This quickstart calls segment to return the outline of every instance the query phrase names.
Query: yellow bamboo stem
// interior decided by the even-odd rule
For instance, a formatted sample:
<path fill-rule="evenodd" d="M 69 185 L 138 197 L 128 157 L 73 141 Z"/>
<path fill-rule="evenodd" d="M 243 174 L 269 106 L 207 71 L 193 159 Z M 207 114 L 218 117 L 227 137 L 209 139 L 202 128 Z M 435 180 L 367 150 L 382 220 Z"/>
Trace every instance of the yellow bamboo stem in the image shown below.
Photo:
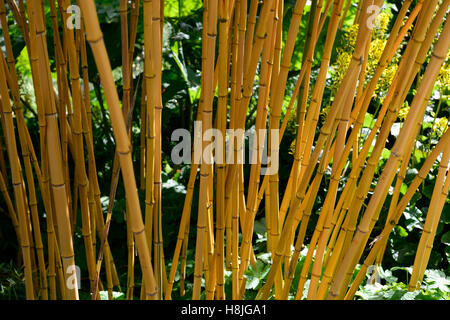
<path fill-rule="evenodd" d="M 130 209 L 130 227 L 135 237 L 142 270 L 146 285 L 146 298 L 155 298 L 159 289 L 156 284 L 150 259 L 147 240 L 145 236 L 144 229 L 136 187 L 131 157 L 128 137 L 125 126 L 124 120 L 122 115 L 110 65 L 96 13 L 96 9 L 93 1 L 84 0 L 80 2 L 87 34 L 86 38 L 91 46 L 103 84 L 108 104 L 119 156 L 123 178 L 124 178 L 127 201 Z"/>

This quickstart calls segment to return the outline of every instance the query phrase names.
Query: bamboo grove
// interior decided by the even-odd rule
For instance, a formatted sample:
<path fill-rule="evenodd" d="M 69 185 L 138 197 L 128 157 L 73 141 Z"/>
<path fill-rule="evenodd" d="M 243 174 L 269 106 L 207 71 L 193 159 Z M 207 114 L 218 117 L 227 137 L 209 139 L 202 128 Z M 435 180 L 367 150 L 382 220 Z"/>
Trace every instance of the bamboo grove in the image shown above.
<path fill-rule="evenodd" d="M 420 241 L 417 245 L 409 290 L 419 289 L 428 263 L 436 230 L 449 190 L 450 131 L 443 134 L 404 193 L 400 192 L 429 99 L 440 70 L 447 57 L 450 43 L 450 24 L 446 17 L 450 0 L 405 0 L 390 22 L 392 27 L 374 72 L 367 76 L 369 48 L 373 34 L 371 25 L 383 4 L 383 0 L 296 0 L 289 23 L 283 23 L 285 2 L 281 0 L 203 0 L 201 92 L 195 119 L 202 122 L 201 161 L 193 151 L 189 178 L 175 247 L 163 252 L 164 193 L 162 187 L 162 119 L 165 109 L 162 96 L 164 0 L 120 0 L 121 34 L 116 36 L 121 48 L 123 88 L 119 96 L 93 0 L 52 0 L 46 1 L 0 0 L 0 20 L 4 46 L 0 53 L 0 100 L 1 120 L 0 185 L 7 213 L 16 233 L 21 258 L 27 299 L 79 299 L 77 280 L 73 275 L 78 258 L 74 252 L 74 245 L 83 245 L 92 299 L 100 299 L 99 292 L 106 289 L 111 300 L 114 288 L 121 288 L 114 253 L 121 248 L 109 247 L 108 235 L 113 232 L 126 233 L 128 256 L 126 297 L 130 299 L 137 295 L 142 299 L 171 299 L 174 285 L 179 282 L 181 296 L 192 282 L 192 299 L 243 299 L 246 289 L 246 271 L 255 264 L 254 231 L 256 215 L 264 215 L 271 268 L 256 299 L 301 299 L 308 280 L 307 299 L 352 299 L 371 265 L 382 263 L 390 234 L 433 165 L 440 164 Z M 257 99 L 254 129 L 280 133 L 277 139 L 256 138 L 252 147 L 255 155 L 264 151 L 274 159 L 290 120 L 296 121 L 292 163 L 279 163 L 290 168 L 288 184 L 281 187 L 278 172 L 263 175 L 260 156 L 251 165 L 237 161 L 214 163 L 214 155 L 220 152 L 238 160 L 243 145 L 226 143 L 226 135 L 214 138 L 216 149 L 208 149 L 214 139 L 205 132 L 213 128 L 220 131 L 245 129 L 251 99 Z M 100 193 L 95 151 L 103 146 L 93 139 L 89 74 L 90 68 L 98 70 L 114 136 L 115 150 L 109 195 Z M 325 113 L 324 92 L 337 34 L 351 5 L 359 7 L 353 25 L 357 27 L 357 37 L 350 61 L 329 107 Z M 36 103 L 39 141 L 33 143 L 23 108 L 10 28 L 17 27 L 23 37 L 29 58 Z M 399 62 L 372 129 L 362 143 L 358 142 L 365 116 L 381 76 L 395 56 L 399 56 Z M 416 89 L 408 114 L 383 167 L 379 169 L 379 161 L 390 131 L 414 82 Z M 307 26 L 301 64 L 292 92 L 286 88 L 300 25 L 306 19 Z M 126 196 L 126 227 L 122 230 L 110 229 L 116 191 L 122 180 Z M 143 33 L 144 72 L 140 79 L 133 78 L 132 65 L 137 54 L 136 39 L 141 29 Z M 308 250 L 297 286 L 293 285 L 294 274 L 303 248 Z M 188 247 L 195 250 L 194 277 L 186 275 Z M 314 208 L 319 190 L 325 186 L 327 195 L 317 213 Z M 79 8 L 80 25 L 73 28 L 71 6 Z M 140 117 L 140 133 L 132 132 L 132 117 Z M 231 272 L 231 295 L 225 294 L 226 272 Z M 73 237 L 77 224 L 82 228 L 82 244 Z M 140 114 L 133 113 L 137 96 L 141 96 Z M 140 134 L 140 145 L 131 145 L 134 134 Z M 132 159 L 132 150 L 141 150 L 138 162 Z M 88 49 L 92 52 L 96 63 L 88 65 Z M 12 12 L 15 26 L 8 25 L 6 17 Z M 376 184 L 372 184 L 377 169 L 383 170 Z M 53 48 L 48 47 L 47 34 L 53 34 Z M 101 202 L 102 196 L 109 196 L 106 211 Z M 388 210 L 387 219 L 379 219 L 381 210 Z M 317 46 L 320 36 L 325 37 L 325 47 Z M 142 275 L 141 283 L 135 283 L 135 272 Z M 320 61 L 314 61 L 318 50 L 323 50 Z M 193 201 L 198 201 L 198 212 L 192 212 Z M 313 64 L 321 65 L 313 78 Z M 318 213 L 318 220 L 311 226 L 311 217 Z M 381 225 L 379 235 L 373 232 L 375 225 Z M 141 201 L 137 192 L 145 193 L 145 201 Z M 55 70 L 51 69 L 49 59 L 55 60 Z M 324 181 L 326 171 L 331 172 L 331 178 Z M 392 195 L 390 203 L 384 204 L 388 194 Z M 46 17 L 51 19 L 51 28 L 47 28 Z M 193 232 L 195 243 L 188 239 Z M 44 14 L 47 5 L 51 14 Z M 79 210 L 82 219 L 75 218 Z M 191 230 L 191 220 L 197 229 Z"/>

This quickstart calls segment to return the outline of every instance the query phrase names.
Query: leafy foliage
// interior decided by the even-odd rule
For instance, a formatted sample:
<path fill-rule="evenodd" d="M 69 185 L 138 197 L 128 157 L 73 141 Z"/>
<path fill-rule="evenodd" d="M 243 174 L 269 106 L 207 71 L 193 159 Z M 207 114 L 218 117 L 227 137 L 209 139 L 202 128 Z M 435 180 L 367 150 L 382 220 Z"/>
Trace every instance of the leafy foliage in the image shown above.
<path fill-rule="evenodd" d="M 172 256 L 189 175 L 189 165 L 172 165 L 169 159 L 173 143 L 170 139 L 173 128 L 185 128 L 191 131 L 200 95 L 202 0 L 164 0 L 163 57 L 163 103 L 165 107 L 163 114 L 163 172 L 162 176 L 164 252 L 167 257 Z M 393 276 L 402 271 L 410 272 L 409 268 L 397 267 L 412 265 L 438 169 L 435 165 L 405 211 L 403 216 L 391 235 L 383 263 L 386 269 L 379 272 L 384 284 L 364 284 L 357 293 L 358 299 L 450 299 L 450 278 L 445 274 L 450 274 L 450 199 L 446 201 L 437 231 L 432 253 L 421 291 L 407 292 L 407 276 Z M 450 112 L 449 103 L 450 77 L 448 57 L 439 74 L 433 95 L 430 100 L 410 165 L 402 189 L 402 195 L 442 134 L 448 129 Z M 94 89 L 91 94 L 94 141 L 104 146 L 96 149 L 96 159 L 102 196 L 109 193 L 114 147 L 107 109 L 92 54 L 88 48 L 88 57 L 90 84 Z M 38 140 L 38 127 L 29 59 L 23 38 L 13 21 L 12 12 L 7 13 L 18 71 L 21 97 L 26 108 L 25 114 L 33 142 Z M 357 26 L 347 28 L 347 23 L 352 22 L 357 8 L 352 5 L 346 18 L 343 29 L 338 32 L 338 39 L 332 57 L 332 68 L 324 96 L 323 115 L 326 113 L 350 60 L 357 33 Z M 96 1 L 101 26 L 119 93 L 122 94 L 121 49 L 117 36 L 120 32 L 119 0 Z M 265 281 L 271 264 L 271 255 L 266 253 L 266 237 L 262 210 L 259 211 L 255 225 L 254 245 L 257 261 L 245 274 L 247 281 L 245 299 L 253 299 Z M 373 40 L 370 44 L 366 72 L 366 80 L 371 77 L 379 60 L 392 24 L 389 16 L 395 13 L 401 1 L 389 1 L 388 5 L 377 21 Z M 376 96 L 369 107 L 360 135 L 361 143 L 377 120 L 377 112 L 393 79 L 399 61 L 395 58 L 383 74 L 376 88 Z M 18 299 L 24 296 L 22 271 L 15 267 L 20 261 L 0 264 L 0 299 Z M 108 241 L 112 247 L 123 246 L 127 235 L 114 230 L 124 230 L 125 197 L 123 187 L 119 184 Z M 3 259 L 17 260 L 14 254 L 18 248 L 13 230 L 3 209 L 3 197 L 0 201 L 0 253 Z M 308 19 L 302 19 L 291 66 L 283 112 L 289 100 L 302 61 L 304 41 L 308 25 Z M 388 145 L 382 154 L 381 165 L 389 158 L 389 147 L 393 144 L 407 114 L 417 86 L 415 84 L 389 136 Z M 143 67 L 142 54 L 143 43 L 142 30 L 138 30 L 133 67 L 133 86 L 137 87 L 142 78 Z M 286 159 L 292 160 L 291 148 L 295 135 L 294 121 L 290 121 L 280 149 L 280 162 Z M 82 275 L 87 273 L 81 228 L 75 231 L 75 246 L 77 262 L 81 267 Z M 315 52 L 312 74 L 312 82 L 317 73 L 324 45 L 326 32 L 321 32 Z M 122 287 L 126 286 L 126 277 L 123 273 L 127 262 L 126 250 L 121 254 L 114 254 Z M 137 115 L 140 111 L 140 95 L 137 95 L 135 114 L 133 118 L 133 145 L 139 145 L 137 141 L 141 128 Z M 191 283 L 186 283 L 186 296 L 180 296 L 179 269 L 175 278 L 174 299 L 188 298 L 192 291 Z M 287 30 L 295 1 L 286 0 L 282 26 Z M 281 193 L 288 182 L 289 172 L 287 167 L 281 167 L 279 174 Z M 194 255 L 191 249 L 187 251 L 187 277 L 193 277 Z M 306 251 L 302 251 L 291 288 L 296 288 Z M 326 195 L 327 190 L 321 189 L 313 208 L 319 207 Z M 231 297 L 231 272 L 226 271 L 226 292 Z M 197 212 L 198 187 L 195 188 L 192 212 Z M 48 31 L 47 35 L 49 51 L 53 50 L 53 33 Z M 247 127 L 251 127 L 255 119 L 250 106 Z M 190 237 L 195 238 L 195 216 L 193 216 Z M 139 159 L 140 148 L 134 148 L 133 159 Z M 105 210 L 110 199 L 106 196 L 102 198 Z M 310 225 L 314 225 L 318 215 L 313 213 Z M 123 299 L 123 293 L 115 292 L 115 299 Z M 383 210 L 379 219 L 386 219 L 387 210 Z M 90 284 L 83 278 L 83 287 L 87 288 Z M 136 286 L 140 285 L 141 278 L 136 277 Z M 3 39 L 0 35 L 0 46 L 3 51 Z M 322 29 L 327 30 L 328 17 Z M 325 179 L 329 179 L 330 173 L 326 170 Z M 143 204 L 144 194 L 139 192 Z M 54 73 L 54 61 L 50 61 Z M 309 15 L 308 5 L 304 12 Z M 253 100 L 258 97 L 256 89 Z M 46 29 L 53 30 L 50 24 Z"/>
<path fill-rule="evenodd" d="M 393 275 L 393 272 L 401 270 L 405 271 L 409 274 L 411 274 L 413 268 L 405 268 L 395 267 L 390 270 L 383 270 L 380 266 L 378 269 L 380 277 L 383 283 L 377 282 L 373 284 L 369 282 L 364 285 L 362 285 L 356 294 L 356 299 L 371 300 L 450 300 L 450 277 L 446 276 L 443 271 L 430 269 L 431 270 L 426 270 L 423 282 L 420 290 L 409 292 L 406 283 L 398 282 L 398 278 Z"/>

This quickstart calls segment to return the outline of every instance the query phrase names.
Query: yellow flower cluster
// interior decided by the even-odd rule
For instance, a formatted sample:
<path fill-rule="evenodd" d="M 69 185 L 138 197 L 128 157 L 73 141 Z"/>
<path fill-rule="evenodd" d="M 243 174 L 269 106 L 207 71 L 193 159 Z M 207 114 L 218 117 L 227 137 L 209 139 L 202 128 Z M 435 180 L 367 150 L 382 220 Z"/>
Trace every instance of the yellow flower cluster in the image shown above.
<path fill-rule="evenodd" d="M 388 13 L 384 11 L 377 16 L 375 23 L 375 28 L 372 29 L 372 36 L 375 38 L 386 38 L 387 36 L 388 27 L 390 19 L 390 17 Z"/>
<path fill-rule="evenodd" d="M 446 89 L 447 91 L 450 87 L 450 66 L 449 62 L 450 56 L 450 50 L 447 55 L 447 58 L 445 62 L 441 68 L 438 77 L 438 82 L 441 92 Z"/>
<path fill-rule="evenodd" d="M 376 86 L 375 93 L 375 95 L 380 97 L 381 102 L 383 102 L 386 96 L 386 94 L 393 80 L 398 68 L 397 64 L 393 63 L 388 66 L 383 72 Z"/>
<path fill-rule="evenodd" d="M 449 120 L 445 117 L 440 117 L 442 118 L 436 119 L 436 120 L 433 127 L 433 131 L 437 133 L 439 135 L 443 135 L 447 129 L 449 124 Z"/>
<path fill-rule="evenodd" d="M 337 59 L 335 63 L 331 69 L 331 74 L 333 86 L 332 85 L 333 92 L 339 87 L 351 60 L 352 54 L 354 50 L 358 32 L 359 26 L 355 24 L 350 27 L 344 32 L 341 46 L 337 50 Z"/>
<path fill-rule="evenodd" d="M 390 16 L 387 12 L 381 12 L 376 19 L 375 27 L 372 32 L 372 40 L 370 44 L 366 68 L 365 85 L 372 78 L 377 67 L 386 44 L 387 35 Z M 342 81 L 350 62 L 353 53 L 358 32 L 358 25 L 353 25 L 346 30 L 343 35 L 343 40 L 341 46 L 337 50 L 337 59 L 331 69 L 332 88 L 333 94 L 335 94 Z M 382 102 L 392 82 L 398 67 L 397 62 L 398 59 L 394 58 L 393 62 L 385 69 L 378 82 L 375 89 L 374 94 L 375 97 L 379 97 Z"/>
<path fill-rule="evenodd" d="M 408 114 L 410 109 L 410 107 L 407 102 L 405 102 L 402 108 L 399 110 L 398 117 L 400 120 L 404 120 Z"/>

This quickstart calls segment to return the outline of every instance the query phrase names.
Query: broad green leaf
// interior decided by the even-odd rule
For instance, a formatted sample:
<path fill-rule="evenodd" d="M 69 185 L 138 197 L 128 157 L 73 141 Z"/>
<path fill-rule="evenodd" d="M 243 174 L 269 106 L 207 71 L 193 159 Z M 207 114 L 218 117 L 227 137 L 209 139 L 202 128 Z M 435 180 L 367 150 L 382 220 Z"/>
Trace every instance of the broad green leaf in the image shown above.
<path fill-rule="evenodd" d="M 364 129 L 365 128 L 372 128 L 375 123 L 375 121 L 373 115 L 369 113 L 366 113 L 365 116 L 363 124 Z"/>
<path fill-rule="evenodd" d="M 447 245 L 448 246 L 450 246 L 450 231 L 446 232 L 441 238 L 441 243 L 443 243 Z"/>
<path fill-rule="evenodd" d="M 406 227 L 408 231 L 412 231 L 415 228 L 421 229 L 423 228 L 422 224 L 423 218 L 422 219 L 423 213 L 421 210 L 416 207 L 409 207 L 405 209 L 404 216 L 406 219 Z"/>
<path fill-rule="evenodd" d="M 378 270 L 379 273 L 381 278 L 385 280 L 389 283 L 395 283 L 398 279 L 397 277 L 393 276 L 392 271 L 388 270 L 384 270 L 380 265 L 377 270 Z"/>
<path fill-rule="evenodd" d="M 406 271 L 409 273 L 407 274 L 412 274 L 412 267 L 400 267 L 396 266 L 398 267 L 394 267 L 390 269 L 391 271 L 402 270 Z"/>
<path fill-rule="evenodd" d="M 419 292 L 420 291 L 416 291 L 412 292 L 407 292 L 402 296 L 400 300 L 414 300 L 417 295 Z"/>
<path fill-rule="evenodd" d="M 442 212 L 442 216 L 441 214 L 442 219 L 445 224 L 449 224 L 450 222 L 450 204 L 446 204 L 443 209 Z"/>
<path fill-rule="evenodd" d="M 450 289 L 450 278 L 446 276 L 444 272 L 440 270 L 426 270 L 425 273 L 425 277 L 424 281 L 426 284 L 428 289 L 436 288 L 444 292 L 448 292 Z"/>
<path fill-rule="evenodd" d="M 390 131 L 393 136 L 397 137 L 399 134 L 401 130 L 401 123 L 394 123 L 392 126 Z"/>
<path fill-rule="evenodd" d="M 256 277 L 247 277 L 246 283 L 245 285 L 246 289 L 251 289 L 249 290 L 255 289 L 257 288 L 260 282 L 260 280 Z"/>
<path fill-rule="evenodd" d="M 383 148 L 381 156 L 382 159 L 387 160 L 390 156 L 390 152 L 391 154 L 390 150 L 389 150 L 385 148 Z"/>
<path fill-rule="evenodd" d="M 165 18 L 172 18 L 183 17 L 187 16 L 191 14 L 196 10 L 200 9 L 202 6 L 202 0 L 188 0 L 190 1 L 182 0 L 166 0 L 164 3 L 164 14 Z"/>
<path fill-rule="evenodd" d="M 409 184 L 417 175 L 418 174 L 418 170 L 416 168 L 412 168 L 407 170 L 405 176 L 404 183 Z"/>
<path fill-rule="evenodd" d="M 401 226 L 396 226 L 396 230 L 400 236 L 400 237 L 404 237 L 403 238 L 408 236 L 408 232 Z"/>
<path fill-rule="evenodd" d="M 418 149 L 417 148 L 414 152 L 414 155 L 416 163 L 420 163 L 423 158 L 425 158 L 425 156 L 422 150 Z"/>
<path fill-rule="evenodd" d="M 400 189 L 400 193 L 404 195 L 406 192 L 408 188 L 408 186 L 404 183 L 403 182 Z"/>
<path fill-rule="evenodd" d="M 124 300 L 125 298 L 125 294 L 121 292 L 112 291 L 112 296 L 113 300 Z M 99 293 L 101 301 L 102 300 L 109 300 L 108 297 L 108 291 L 100 291 Z"/>
<path fill-rule="evenodd" d="M 261 260 L 262 261 L 266 264 L 271 264 L 271 253 L 262 253 L 257 255 L 257 259 Z"/>
<path fill-rule="evenodd" d="M 168 179 L 167 181 L 162 184 L 162 188 L 165 189 L 172 189 L 177 193 L 186 194 L 186 188 L 184 185 L 177 182 L 172 179 Z"/>
<path fill-rule="evenodd" d="M 265 219 L 263 218 L 259 220 L 256 220 L 254 223 L 254 232 L 256 232 L 258 234 L 264 235 L 266 232 L 266 228 Z"/>

